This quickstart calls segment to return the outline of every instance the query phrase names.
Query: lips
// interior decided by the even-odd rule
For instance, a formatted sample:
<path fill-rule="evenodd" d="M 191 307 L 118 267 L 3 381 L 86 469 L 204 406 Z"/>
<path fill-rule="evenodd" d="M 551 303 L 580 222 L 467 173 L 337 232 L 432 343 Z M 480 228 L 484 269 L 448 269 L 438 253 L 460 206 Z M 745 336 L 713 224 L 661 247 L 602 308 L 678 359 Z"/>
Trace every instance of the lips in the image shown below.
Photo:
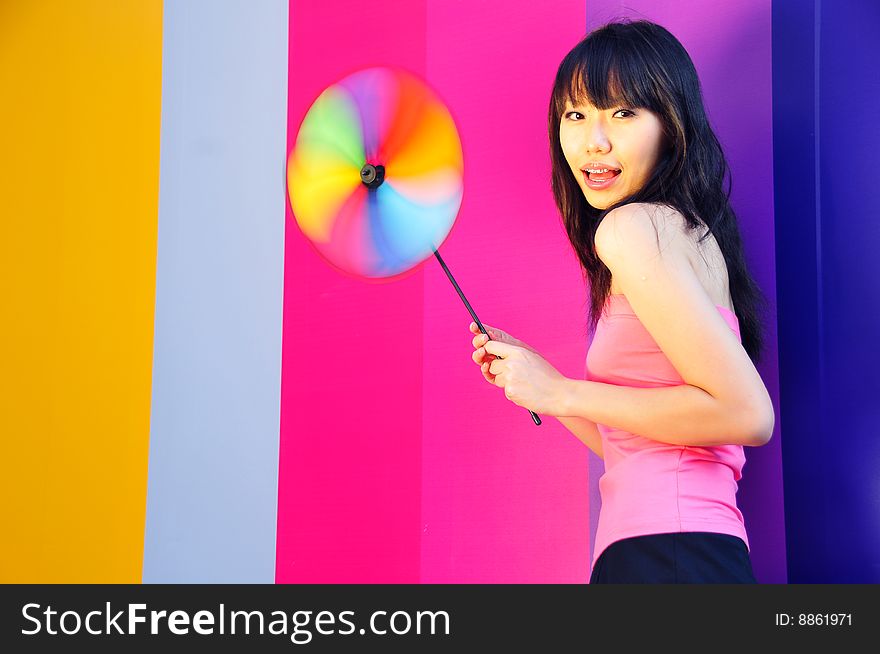
<path fill-rule="evenodd" d="M 580 169 L 584 174 L 587 181 L 596 184 L 607 182 L 621 173 L 621 170 L 615 166 L 602 162 L 589 162 Z M 588 172 L 590 171 L 605 171 L 603 172 Z"/>
<path fill-rule="evenodd" d="M 593 162 L 589 162 L 580 168 L 584 171 L 591 170 L 599 170 L 608 169 L 613 171 L 615 170 L 619 172 L 621 169 L 614 165 L 608 163 L 595 161 Z"/>
<path fill-rule="evenodd" d="M 621 170 L 609 170 L 608 172 L 596 173 L 588 173 L 589 179 L 596 181 L 606 181 L 620 174 Z"/>
<path fill-rule="evenodd" d="M 612 169 L 607 172 L 597 173 L 590 173 L 586 171 L 583 171 L 586 178 L 594 182 L 605 182 L 610 180 L 617 176 L 621 173 L 621 169 Z"/>
<path fill-rule="evenodd" d="M 598 191 L 608 188 L 616 183 L 616 178 L 620 175 L 620 171 L 611 171 L 601 174 L 589 174 L 583 170 L 582 172 L 586 185 L 591 189 Z"/>

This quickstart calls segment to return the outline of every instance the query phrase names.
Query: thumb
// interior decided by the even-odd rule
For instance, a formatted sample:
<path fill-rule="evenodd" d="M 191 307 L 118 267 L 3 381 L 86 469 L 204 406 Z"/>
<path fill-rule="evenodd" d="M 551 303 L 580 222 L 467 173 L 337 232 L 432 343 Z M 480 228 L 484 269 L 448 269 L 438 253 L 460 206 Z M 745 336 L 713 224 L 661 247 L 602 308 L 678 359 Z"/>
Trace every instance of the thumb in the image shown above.
<path fill-rule="evenodd" d="M 472 333 L 477 334 L 482 333 L 478 326 L 475 322 L 470 322 L 469 328 Z M 485 323 L 480 323 L 485 330 L 485 331 L 491 333 L 494 328 L 489 325 Z"/>
<path fill-rule="evenodd" d="M 501 342 L 520 347 L 524 347 L 523 343 L 503 330 L 493 328 L 489 329 L 487 326 L 487 329 L 490 339 L 496 341 Z"/>
<path fill-rule="evenodd" d="M 489 325 L 484 324 L 484 326 L 490 339 L 496 341 L 511 343 L 512 342 L 510 338 L 507 333 L 502 330 L 493 327 Z"/>
<path fill-rule="evenodd" d="M 516 346 L 497 340 L 488 340 L 483 346 L 486 352 L 501 358 L 505 358 L 518 348 Z"/>
<path fill-rule="evenodd" d="M 505 338 L 506 334 L 500 330 L 497 329 L 486 323 L 481 323 L 483 328 L 491 340 L 506 340 Z M 475 322 L 470 322 L 470 331 L 475 334 L 478 334 L 482 333 Z"/>

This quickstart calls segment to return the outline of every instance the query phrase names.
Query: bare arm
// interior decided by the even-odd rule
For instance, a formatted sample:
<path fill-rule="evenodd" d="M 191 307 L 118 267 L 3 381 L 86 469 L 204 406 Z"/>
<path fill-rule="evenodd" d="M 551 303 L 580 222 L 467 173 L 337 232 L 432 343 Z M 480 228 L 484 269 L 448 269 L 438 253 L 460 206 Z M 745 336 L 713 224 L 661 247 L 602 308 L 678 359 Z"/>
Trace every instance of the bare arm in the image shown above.
<path fill-rule="evenodd" d="M 604 460 L 603 448 L 600 434 L 596 423 L 582 417 L 574 416 L 556 416 L 559 421 L 576 437 L 598 456 Z"/>
<path fill-rule="evenodd" d="M 693 446 L 711 446 L 729 444 L 756 446 L 764 444 L 772 433 L 773 425 L 764 425 L 762 415 L 739 409 L 719 401 L 701 389 L 687 384 L 654 388 L 636 388 L 567 378 L 560 403 L 560 413 L 600 424 L 666 443 Z M 557 417 L 562 422 L 570 418 Z"/>
<path fill-rule="evenodd" d="M 684 383 L 678 386 L 654 388 L 632 388 L 590 381 L 566 380 L 562 411 L 663 442 L 690 445 L 732 443 L 757 446 L 766 443 L 771 437 L 775 417 L 771 400 L 760 376 L 731 328 L 724 320 L 706 293 L 681 246 L 673 239 L 660 246 L 647 205 L 629 204 L 610 211 L 597 228 L 595 242 L 597 254 L 609 269 L 637 317 L 677 371 Z"/>

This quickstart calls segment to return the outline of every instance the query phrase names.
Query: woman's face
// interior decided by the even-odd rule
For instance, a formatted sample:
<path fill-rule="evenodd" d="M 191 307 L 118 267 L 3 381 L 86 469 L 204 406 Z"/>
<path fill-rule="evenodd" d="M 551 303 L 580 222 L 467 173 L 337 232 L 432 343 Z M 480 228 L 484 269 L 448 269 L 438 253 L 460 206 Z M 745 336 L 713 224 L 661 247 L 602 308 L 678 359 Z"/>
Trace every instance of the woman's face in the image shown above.
<path fill-rule="evenodd" d="M 661 155 L 663 129 L 659 117 L 650 110 L 642 108 L 614 107 L 607 110 L 599 110 L 589 103 L 574 105 L 567 101 L 560 124 L 560 140 L 563 153 L 589 204 L 597 209 L 605 209 L 621 199 L 637 191 L 646 183 Z M 596 169 L 598 163 L 601 168 L 618 169 L 619 175 L 613 172 L 592 174 L 589 181 L 584 169 Z"/>

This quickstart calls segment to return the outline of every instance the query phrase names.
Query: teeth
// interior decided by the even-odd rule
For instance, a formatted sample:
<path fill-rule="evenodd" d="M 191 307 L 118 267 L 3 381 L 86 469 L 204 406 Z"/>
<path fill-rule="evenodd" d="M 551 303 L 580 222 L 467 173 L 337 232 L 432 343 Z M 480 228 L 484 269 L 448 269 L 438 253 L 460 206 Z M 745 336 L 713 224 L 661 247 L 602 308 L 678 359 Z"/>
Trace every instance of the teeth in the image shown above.
<path fill-rule="evenodd" d="M 587 172 L 592 173 L 601 173 L 608 172 L 611 170 L 609 169 L 586 169 Z"/>

